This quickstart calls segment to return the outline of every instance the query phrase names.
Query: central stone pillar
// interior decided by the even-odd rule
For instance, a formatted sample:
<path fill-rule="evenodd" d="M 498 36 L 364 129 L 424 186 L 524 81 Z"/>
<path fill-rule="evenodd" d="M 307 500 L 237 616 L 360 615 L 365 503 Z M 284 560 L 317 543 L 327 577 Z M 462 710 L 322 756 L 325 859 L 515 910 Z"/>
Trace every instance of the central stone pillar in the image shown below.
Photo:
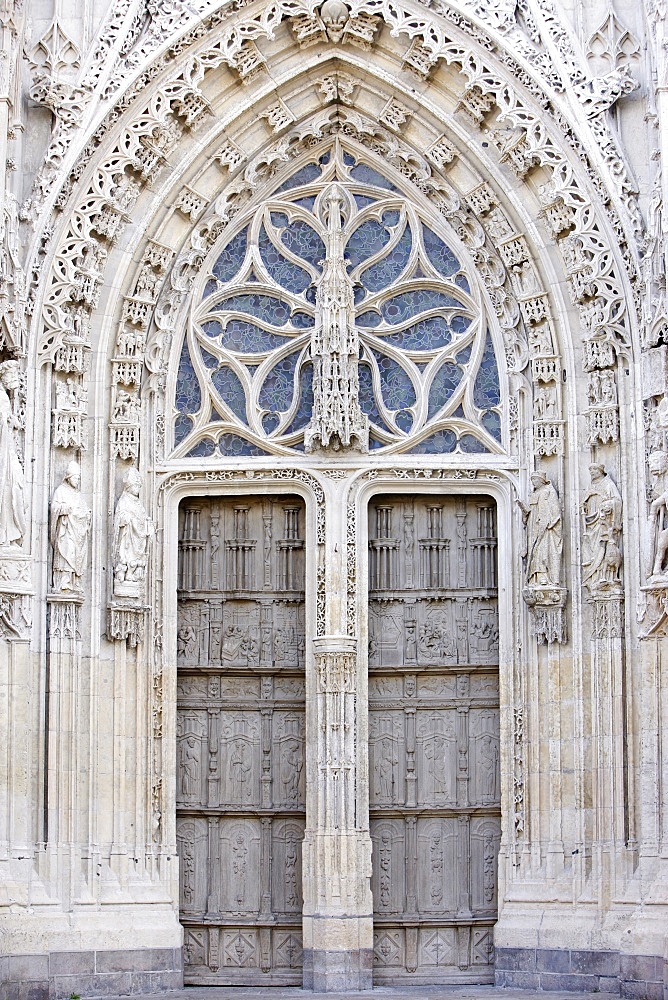
<path fill-rule="evenodd" d="M 319 568 L 325 579 L 325 611 L 323 624 L 328 631 L 313 639 L 311 664 L 307 677 L 307 823 L 303 848 L 304 903 L 303 924 L 304 958 L 304 988 L 323 992 L 371 989 L 373 944 L 371 884 L 371 844 L 368 827 L 367 720 L 366 677 L 360 676 L 357 638 L 346 633 L 347 547 L 343 482 L 332 484 L 332 495 L 328 499 L 327 535 L 323 548 L 324 564 Z"/>

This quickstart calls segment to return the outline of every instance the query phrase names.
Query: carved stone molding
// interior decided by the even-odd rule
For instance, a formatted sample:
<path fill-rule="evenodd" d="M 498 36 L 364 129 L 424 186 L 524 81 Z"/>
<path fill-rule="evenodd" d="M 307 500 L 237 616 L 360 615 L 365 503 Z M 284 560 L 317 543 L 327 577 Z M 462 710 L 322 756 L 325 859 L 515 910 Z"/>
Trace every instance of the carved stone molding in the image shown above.
<path fill-rule="evenodd" d="M 1 592 L 0 597 L 0 637 L 9 640 L 24 640 L 29 639 L 32 626 L 32 595 L 23 593 L 15 593 Z"/>
<path fill-rule="evenodd" d="M 593 612 L 593 634 L 596 639 L 602 639 L 621 638 L 624 634 L 624 601 L 622 596 L 610 596 L 604 598 L 598 597 L 590 601 Z"/>

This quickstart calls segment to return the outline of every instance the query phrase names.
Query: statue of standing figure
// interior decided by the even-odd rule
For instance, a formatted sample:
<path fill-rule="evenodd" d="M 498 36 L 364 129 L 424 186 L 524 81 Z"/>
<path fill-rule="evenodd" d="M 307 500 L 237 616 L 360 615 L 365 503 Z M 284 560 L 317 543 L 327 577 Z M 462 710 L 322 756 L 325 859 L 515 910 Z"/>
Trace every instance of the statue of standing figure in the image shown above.
<path fill-rule="evenodd" d="M 652 452 L 649 456 L 649 469 L 656 482 L 655 490 L 657 494 L 650 507 L 650 514 L 652 529 L 652 544 L 650 564 L 650 582 L 664 582 L 668 577 L 668 489 L 666 481 L 668 477 L 668 455 L 662 450 Z"/>
<path fill-rule="evenodd" d="M 92 514 L 80 492 L 80 468 L 77 462 L 73 461 L 68 464 L 63 482 L 55 491 L 51 503 L 50 539 L 53 550 L 53 587 L 56 592 L 79 592 L 86 562 L 88 538 L 91 526 Z"/>
<path fill-rule="evenodd" d="M 561 561 L 563 545 L 562 511 L 561 504 L 557 491 L 544 473 L 536 472 L 531 477 L 533 491 L 527 504 L 518 501 L 523 514 L 526 530 L 526 582 L 529 587 L 559 587 L 561 579 Z"/>
<path fill-rule="evenodd" d="M 10 360 L 0 364 L 0 546 L 20 545 L 26 532 L 24 489 L 24 473 L 18 455 L 15 436 L 18 423 L 10 395 L 18 389 L 20 379 L 18 362 Z"/>
<path fill-rule="evenodd" d="M 622 528 L 622 502 L 619 490 L 602 465 L 595 463 L 590 465 L 591 485 L 585 496 L 582 506 L 584 521 L 584 583 L 592 593 L 603 591 L 609 592 L 621 589 L 621 573 L 622 557 L 620 547 Z"/>
<path fill-rule="evenodd" d="M 123 491 L 115 508 L 113 539 L 114 595 L 118 597 L 141 597 L 145 579 L 148 557 L 148 541 L 154 530 L 153 524 L 140 498 L 142 481 L 138 469 L 130 468 L 123 478 Z"/>

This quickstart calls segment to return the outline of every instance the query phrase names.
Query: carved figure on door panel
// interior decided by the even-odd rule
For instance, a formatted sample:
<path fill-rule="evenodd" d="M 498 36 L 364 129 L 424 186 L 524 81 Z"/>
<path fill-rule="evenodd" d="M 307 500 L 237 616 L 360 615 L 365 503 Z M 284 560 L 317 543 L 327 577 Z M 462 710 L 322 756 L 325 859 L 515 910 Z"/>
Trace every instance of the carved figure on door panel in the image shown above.
<path fill-rule="evenodd" d="M 479 749 L 479 756 L 481 780 L 481 792 L 484 801 L 494 801 L 497 797 L 497 772 L 499 755 L 496 743 L 493 737 L 487 735 L 480 740 Z"/>
<path fill-rule="evenodd" d="M 398 759 L 393 741 L 384 739 L 375 744 L 374 748 L 376 784 L 376 791 L 377 797 L 389 801 L 394 801 L 395 779 L 395 768 L 398 764 Z"/>
<path fill-rule="evenodd" d="M 190 660 L 195 658 L 198 646 L 198 635 L 197 631 L 191 622 L 186 621 L 178 628 L 177 635 L 177 658 Z"/>
<path fill-rule="evenodd" d="M 443 891 L 443 862 L 444 864 L 442 838 L 440 833 L 430 836 L 430 869 L 431 881 L 430 894 L 432 906 L 438 907 L 442 903 Z"/>
<path fill-rule="evenodd" d="M 201 765 L 199 740 L 194 735 L 189 735 L 181 742 L 180 751 L 181 785 L 181 792 L 184 797 L 189 797 L 196 794 L 200 784 L 200 769 Z"/>
<path fill-rule="evenodd" d="M 448 742 L 439 737 L 435 737 L 424 745 L 424 753 L 427 760 L 427 769 L 433 780 L 433 790 L 435 796 L 452 799 L 450 776 L 448 772 L 448 752 L 449 746 Z"/>
<path fill-rule="evenodd" d="M 232 845 L 232 870 L 234 878 L 235 899 L 238 906 L 242 908 L 245 902 L 246 893 L 247 863 L 248 850 L 244 835 L 239 831 L 235 836 Z"/>
<path fill-rule="evenodd" d="M 281 754 L 280 776 L 284 789 L 284 801 L 288 803 L 296 803 L 299 798 L 299 785 L 303 762 L 302 745 L 300 741 L 293 739 L 283 743 Z"/>
<path fill-rule="evenodd" d="M 392 851 L 391 836 L 388 831 L 384 831 L 381 835 L 379 849 L 379 865 L 380 873 L 379 877 L 380 889 L 380 903 L 381 907 L 387 909 L 391 903 L 391 859 Z"/>
<path fill-rule="evenodd" d="M 230 763 L 230 776 L 232 780 L 232 785 L 234 801 L 240 803 L 245 801 L 250 791 L 249 783 L 249 779 L 251 768 L 251 762 L 249 758 L 249 750 L 244 740 L 238 740 L 234 742 Z"/>
<path fill-rule="evenodd" d="M 456 644 L 452 634 L 445 614 L 437 614 L 429 617 L 420 629 L 420 652 L 427 657 L 442 659 L 456 656 Z"/>
<path fill-rule="evenodd" d="M 297 839 L 293 836 L 288 836 L 285 845 L 285 871 L 286 893 L 286 905 L 290 908 L 296 908 L 299 903 L 299 896 L 297 880 L 298 848 Z"/>

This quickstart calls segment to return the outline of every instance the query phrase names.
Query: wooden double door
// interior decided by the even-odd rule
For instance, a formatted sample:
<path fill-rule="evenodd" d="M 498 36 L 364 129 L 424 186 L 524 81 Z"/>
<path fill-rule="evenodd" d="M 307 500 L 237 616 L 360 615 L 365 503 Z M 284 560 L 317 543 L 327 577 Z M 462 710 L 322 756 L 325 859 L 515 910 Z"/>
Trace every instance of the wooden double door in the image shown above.
<path fill-rule="evenodd" d="M 500 840 L 496 520 L 491 499 L 387 496 L 369 507 L 369 695 L 370 823 L 373 846 L 374 978 L 379 984 L 491 981 L 498 845 Z M 177 815 L 186 984 L 300 985 L 302 981 L 302 889 L 301 848 L 305 819 L 305 547 L 303 501 L 289 496 L 269 499 L 197 499 L 181 507 L 178 616 Z"/>

